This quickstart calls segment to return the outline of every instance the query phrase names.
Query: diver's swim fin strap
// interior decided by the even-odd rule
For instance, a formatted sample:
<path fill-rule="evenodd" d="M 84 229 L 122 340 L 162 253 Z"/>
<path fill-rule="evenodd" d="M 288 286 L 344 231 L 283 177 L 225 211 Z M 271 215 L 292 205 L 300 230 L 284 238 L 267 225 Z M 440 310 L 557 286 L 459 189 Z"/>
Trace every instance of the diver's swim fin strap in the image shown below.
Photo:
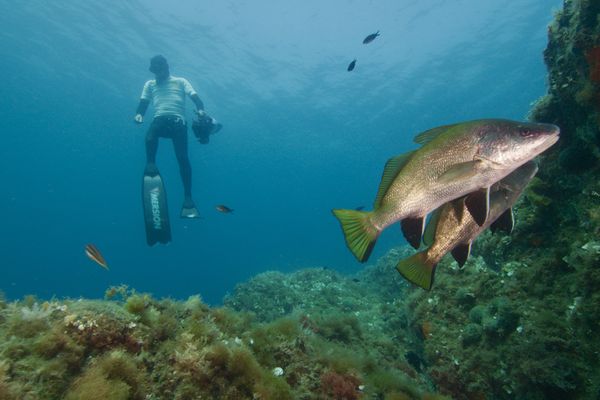
<path fill-rule="evenodd" d="M 196 219 L 200 218 L 200 215 L 198 210 L 197 210 L 195 206 L 188 208 L 184 206 L 183 208 L 182 206 L 180 217 L 186 219 Z"/>
<path fill-rule="evenodd" d="M 153 176 L 148 176 L 146 174 L 143 178 L 142 195 L 147 244 L 151 246 L 157 243 L 161 243 L 165 244 L 171 241 L 171 234 L 166 193 L 160 174 Z"/>

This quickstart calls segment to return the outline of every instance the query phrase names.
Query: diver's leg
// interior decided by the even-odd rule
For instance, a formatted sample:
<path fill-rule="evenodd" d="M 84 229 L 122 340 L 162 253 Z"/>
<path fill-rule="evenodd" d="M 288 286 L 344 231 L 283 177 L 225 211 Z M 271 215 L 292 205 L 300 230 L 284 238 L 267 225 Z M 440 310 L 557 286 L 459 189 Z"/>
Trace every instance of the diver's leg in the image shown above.
<path fill-rule="evenodd" d="M 181 216 L 187 218 L 198 218 L 199 214 L 195 207 L 192 197 L 191 188 L 192 177 L 191 164 L 189 160 L 188 153 L 187 125 L 182 120 L 182 122 L 173 127 L 173 135 L 172 137 L 174 149 L 179 166 L 184 190 L 184 201 L 182 209 Z"/>
<path fill-rule="evenodd" d="M 191 166 L 188 155 L 188 149 L 187 126 L 183 123 L 174 128 L 173 143 L 175 153 L 179 166 L 184 189 L 184 196 L 191 199 L 191 179 L 192 175 Z"/>
<path fill-rule="evenodd" d="M 157 155 L 159 133 L 162 127 L 159 120 L 155 119 L 151 124 L 148 130 L 145 141 L 146 149 L 146 164 L 144 172 L 145 175 L 152 176 L 158 175 L 158 170 L 155 163 L 156 153 Z"/>

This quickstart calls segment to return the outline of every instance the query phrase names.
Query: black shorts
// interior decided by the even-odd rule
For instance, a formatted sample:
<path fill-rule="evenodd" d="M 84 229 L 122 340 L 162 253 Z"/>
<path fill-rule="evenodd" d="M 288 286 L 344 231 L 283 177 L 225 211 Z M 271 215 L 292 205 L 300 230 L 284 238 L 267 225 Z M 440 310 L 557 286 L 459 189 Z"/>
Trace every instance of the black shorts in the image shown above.
<path fill-rule="evenodd" d="M 175 141 L 185 141 L 187 144 L 187 125 L 184 119 L 178 116 L 159 116 L 154 118 L 148 130 L 146 140 L 154 140 L 160 137 L 169 138 L 173 139 Z"/>

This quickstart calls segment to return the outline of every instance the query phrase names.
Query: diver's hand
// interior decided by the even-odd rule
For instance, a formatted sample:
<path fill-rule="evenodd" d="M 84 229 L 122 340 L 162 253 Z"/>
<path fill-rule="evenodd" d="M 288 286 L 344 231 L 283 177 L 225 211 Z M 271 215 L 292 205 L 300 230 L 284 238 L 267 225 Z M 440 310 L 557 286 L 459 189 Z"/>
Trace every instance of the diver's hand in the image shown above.
<path fill-rule="evenodd" d="M 143 122 L 143 116 L 140 114 L 136 114 L 134 118 L 134 121 L 139 124 L 142 124 Z"/>

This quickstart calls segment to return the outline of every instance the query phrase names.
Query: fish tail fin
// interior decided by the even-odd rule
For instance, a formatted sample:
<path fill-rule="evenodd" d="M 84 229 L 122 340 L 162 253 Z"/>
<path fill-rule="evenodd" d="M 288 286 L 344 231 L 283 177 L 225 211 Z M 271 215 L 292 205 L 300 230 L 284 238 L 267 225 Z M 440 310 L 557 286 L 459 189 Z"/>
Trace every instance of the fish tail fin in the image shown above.
<path fill-rule="evenodd" d="M 412 256 L 400 261 L 396 267 L 397 271 L 407 280 L 418 286 L 430 291 L 433 284 L 435 269 L 437 264 L 428 259 L 426 251 L 423 251 L 415 254 Z"/>
<path fill-rule="evenodd" d="M 339 221 L 343 231 L 347 245 L 351 251 L 360 262 L 366 261 L 370 255 L 380 233 L 380 231 L 370 222 L 369 217 L 373 212 L 371 211 L 363 211 L 340 209 L 333 209 L 333 213 Z"/>

